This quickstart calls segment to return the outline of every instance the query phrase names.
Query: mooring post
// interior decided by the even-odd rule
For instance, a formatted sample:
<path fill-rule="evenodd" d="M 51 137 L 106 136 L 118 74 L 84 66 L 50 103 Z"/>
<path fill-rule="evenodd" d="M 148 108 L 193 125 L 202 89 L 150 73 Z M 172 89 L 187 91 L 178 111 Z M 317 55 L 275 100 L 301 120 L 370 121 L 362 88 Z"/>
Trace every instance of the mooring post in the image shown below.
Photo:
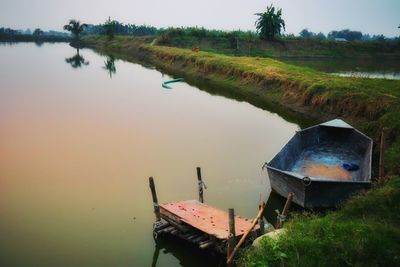
<path fill-rule="evenodd" d="M 153 203 L 154 212 L 156 217 L 156 222 L 162 221 L 161 220 L 160 209 L 158 203 L 157 195 L 156 193 L 154 181 L 153 177 L 149 177 L 149 185 L 151 190 Z"/>
<path fill-rule="evenodd" d="M 196 168 L 197 172 L 198 185 L 199 197 L 199 201 L 202 203 L 204 203 L 203 190 L 203 184 L 201 172 L 201 168 L 199 167 Z"/>
<path fill-rule="evenodd" d="M 266 206 L 264 202 L 261 205 L 261 209 L 259 210 L 257 215 L 255 219 L 253 220 L 251 225 L 248 229 L 242 236 L 239 241 L 234 248 L 232 252 L 228 255 L 227 260 L 227 264 L 229 267 L 231 263 L 232 264 L 234 256 L 240 247 L 245 241 L 259 220 L 261 216 L 263 216 L 264 211 Z"/>
<path fill-rule="evenodd" d="M 227 259 L 229 258 L 236 244 L 235 241 L 235 235 L 236 237 L 235 230 L 235 219 L 234 210 L 235 209 L 231 208 L 229 210 L 229 233 L 227 245 Z"/>
<path fill-rule="evenodd" d="M 293 192 L 289 192 L 287 198 L 287 199 L 282 212 L 279 216 L 278 214 L 278 221 L 276 225 L 277 230 L 283 226 L 283 223 L 287 216 L 290 208 L 290 206 L 293 200 L 294 194 Z"/>
<path fill-rule="evenodd" d="M 384 177 L 384 153 L 385 149 L 386 133 L 387 129 L 385 126 L 382 130 L 380 141 L 380 148 L 379 165 L 379 178 L 381 181 Z"/>
<path fill-rule="evenodd" d="M 264 226 L 264 222 L 263 215 L 259 218 L 258 223 L 260 228 L 259 229 L 260 235 L 263 235 L 265 232 Z M 261 204 L 259 206 L 259 210 L 263 208 Z"/>

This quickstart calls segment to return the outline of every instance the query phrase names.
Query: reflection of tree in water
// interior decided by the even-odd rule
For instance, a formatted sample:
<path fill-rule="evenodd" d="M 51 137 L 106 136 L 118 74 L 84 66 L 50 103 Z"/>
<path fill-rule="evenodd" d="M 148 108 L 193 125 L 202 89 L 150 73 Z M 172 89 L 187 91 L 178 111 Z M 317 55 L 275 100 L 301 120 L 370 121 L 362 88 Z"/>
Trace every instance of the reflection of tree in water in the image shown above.
<path fill-rule="evenodd" d="M 79 68 L 83 66 L 89 65 L 89 62 L 87 61 L 85 61 L 84 57 L 79 54 L 79 49 L 77 49 L 77 53 L 72 57 L 68 58 L 65 59 L 66 62 L 70 64 L 72 68 Z"/>
<path fill-rule="evenodd" d="M 40 40 L 35 40 L 34 42 L 37 47 L 41 47 L 42 46 L 44 42 Z"/>
<path fill-rule="evenodd" d="M 111 79 L 112 77 L 112 75 L 116 73 L 115 60 L 116 59 L 112 56 L 107 56 L 107 60 L 104 62 L 104 66 L 103 69 L 107 70 L 110 76 Z"/>

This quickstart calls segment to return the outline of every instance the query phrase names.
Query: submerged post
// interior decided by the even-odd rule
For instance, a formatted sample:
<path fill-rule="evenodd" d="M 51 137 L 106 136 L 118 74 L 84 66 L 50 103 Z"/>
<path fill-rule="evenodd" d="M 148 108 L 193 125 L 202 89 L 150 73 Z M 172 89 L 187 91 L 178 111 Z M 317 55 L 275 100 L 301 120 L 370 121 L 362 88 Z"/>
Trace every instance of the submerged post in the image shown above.
<path fill-rule="evenodd" d="M 235 231 L 235 227 L 234 210 L 235 209 L 231 208 L 229 210 L 229 234 L 227 244 L 227 258 L 229 259 L 230 256 L 236 244 L 235 243 L 235 235 L 236 237 Z"/>
<path fill-rule="evenodd" d="M 384 171 L 384 152 L 385 148 L 386 134 L 387 129 L 385 126 L 382 130 L 380 141 L 380 148 L 379 165 L 379 179 L 381 180 L 383 179 L 385 174 Z"/>
<path fill-rule="evenodd" d="M 204 203 L 203 190 L 203 184 L 201 172 L 201 168 L 199 167 L 196 168 L 197 172 L 198 185 L 199 197 L 199 201 L 202 203 Z"/>
<path fill-rule="evenodd" d="M 282 212 L 279 216 L 278 214 L 278 221 L 276 225 L 277 230 L 278 229 L 282 227 L 290 208 L 290 206 L 292 202 L 294 195 L 294 193 L 293 192 L 289 192 L 287 198 L 287 199 Z"/>
<path fill-rule="evenodd" d="M 154 181 L 153 177 L 149 177 L 149 185 L 151 190 L 153 203 L 154 212 L 156 217 L 156 222 L 162 221 L 161 220 L 160 209 L 158 203 L 157 195 L 156 193 Z"/>

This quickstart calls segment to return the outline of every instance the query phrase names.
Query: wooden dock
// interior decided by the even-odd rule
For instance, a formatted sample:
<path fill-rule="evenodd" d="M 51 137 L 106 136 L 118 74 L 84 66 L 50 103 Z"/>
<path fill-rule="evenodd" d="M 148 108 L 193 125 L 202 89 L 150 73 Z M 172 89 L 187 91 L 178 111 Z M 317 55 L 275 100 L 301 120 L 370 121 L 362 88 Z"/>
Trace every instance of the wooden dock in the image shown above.
<path fill-rule="evenodd" d="M 211 206 L 207 205 L 196 200 L 188 200 L 173 203 L 169 203 L 160 205 L 160 209 L 161 217 L 169 221 L 173 221 L 181 225 L 188 225 L 204 233 L 221 240 L 229 238 L 229 213 Z M 235 216 L 235 237 L 240 237 L 248 230 L 251 225 L 251 220 Z M 257 224 L 252 230 L 256 231 L 260 228 Z"/>
<path fill-rule="evenodd" d="M 265 202 L 259 206 L 259 211 L 255 219 L 251 220 L 234 215 L 234 209 L 224 211 L 204 203 L 203 189 L 206 188 L 201 176 L 201 171 L 199 167 L 197 169 L 199 200 L 189 200 L 167 203 L 159 205 L 155 188 L 154 179 L 150 177 L 149 182 L 153 200 L 153 206 L 156 220 L 153 226 L 153 234 L 155 239 L 164 235 L 172 235 L 184 240 L 197 246 L 201 249 L 208 249 L 222 254 L 227 256 L 227 265 L 231 263 L 234 256 L 237 251 L 242 245 L 249 244 L 256 238 L 264 233 L 264 227 L 263 214 L 265 207 Z M 289 208 L 285 204 L 285 211 Z"/>

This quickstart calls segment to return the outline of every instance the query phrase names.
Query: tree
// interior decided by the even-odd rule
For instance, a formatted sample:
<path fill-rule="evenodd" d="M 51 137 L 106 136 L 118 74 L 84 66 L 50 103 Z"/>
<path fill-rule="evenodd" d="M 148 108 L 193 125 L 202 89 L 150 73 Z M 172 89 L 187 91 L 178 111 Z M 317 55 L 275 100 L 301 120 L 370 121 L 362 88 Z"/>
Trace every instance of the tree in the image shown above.
<path fill-rule="evenodd" d="M 111 18 L 109 17 L 107 21 L 104 23 L 103 27 L 104 33 L 110 38 L 108 39 L 112 39 L 116 30 L 116 26 L 120 24 L 117 21 L 109 19 Z"/>
<path fill-rule="evenodd" d="M 33 33 L 34 36 L 40 36 L 44 34 L 44 33 L 40 28 L 36 28 Z"/>
<path fill-rule="evenodd" d="M 76 39 L 79 39 L 79 37 L 82 32 L 87 26 L 87 24 L 81 24 L 80 21 L 79 21 L 72 19 L 71 19 L 67 25 L 64 25 L 64 30 L 70 31 Z"/>
<path fill-rule="evenodd" d="M 352 31 L 348 29 L 343 29 L 345 30 L 337 31 L 332 31 L 328 34 L 328 38 L 331 39 L 339 38 L 343 38 L 349 41 L 361 40 L 363 35 L 362 34 L 361 32 L 357 31 Z"/>
<path fill-rule="evenodd" d="M 266 40 L 273 40 L 276 36 L 281 34 L 282 29 L 285 30 L 285 23 L 282 17 L 282 9 L 277 9 L 272 5 L 268 6 L 266 11 L 262 13 L 258 13 L 254 14 L 259 17 L 255 23 L 256 29 L 258 33 L 260 38 Z"/>
<path fill-rule="evenodd" d="M 312 32 L 307 29 L 304 29 L 299 33 L 301 37 L 306 38 L 310 38 L 314 36 L 316 34 Z"/>

